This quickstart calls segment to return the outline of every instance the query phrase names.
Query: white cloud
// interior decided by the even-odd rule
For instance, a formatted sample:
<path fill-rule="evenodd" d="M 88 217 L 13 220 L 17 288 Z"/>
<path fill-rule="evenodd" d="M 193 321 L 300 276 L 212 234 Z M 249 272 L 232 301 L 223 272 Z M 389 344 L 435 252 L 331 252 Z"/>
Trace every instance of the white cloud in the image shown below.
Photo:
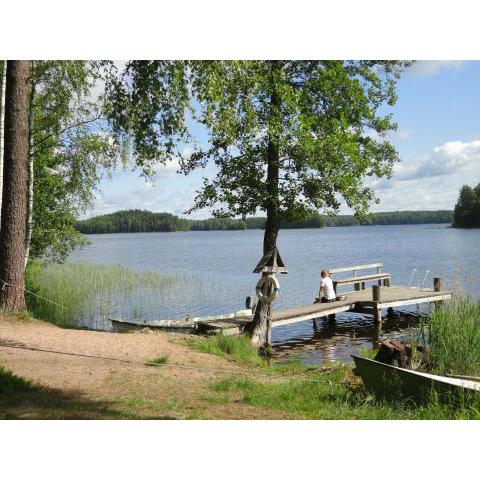
<path fill-rule="evenodd" d="M 457 60 L 418 60 L 408 69 L 407 74 L 415 76 L 425 76 L 434 75 L 438 73 L 442 70 L 453 69 L 458 69 L 462 67 L 465 63 L 465 61 Z"/>
<path fill-rule="evenodd" d="M 382 202 L 374 207 L 374 211 L 453 209 L 458 196 L 459 189 L 464 184 L 476 185 L 480 180 L 480 140 L 474 140 L 469 142 L 459 141 L 447 142 L 432 149 L 430 153 L 420 157 L 405 161 L 395 166 L 393 176 L 390 180 L 385 178 L 370 182 L 369 186 L 373 189 Z"/>
<path fill-rule="evenodd" d="M 427 177 L 433 177 L 447 175 L 469 171 L 480 164 L 480 140 L 474 140 L 470 142 L 454 141 L 448 142 L 442 145 L 435 147 L 430 154 L 418 158 L 414 161 L 397 164 L 394 170 L 394 175 L 397 180 L 409 180 Z"/>

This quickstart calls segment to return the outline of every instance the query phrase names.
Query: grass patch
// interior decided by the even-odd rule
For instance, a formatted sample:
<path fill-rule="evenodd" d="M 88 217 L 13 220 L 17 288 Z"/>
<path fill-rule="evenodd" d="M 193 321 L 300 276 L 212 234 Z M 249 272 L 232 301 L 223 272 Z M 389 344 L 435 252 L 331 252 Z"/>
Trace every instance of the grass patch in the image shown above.
<path fill-rule="evenodd" d="M 169 354 L 164 354 L 160 356 L 148 361 L 147 364 L 163 365 L 167 364 L 169 356 L 167 355 Z"/>
<path fill-rule="evenodd" d="M 258 356 L 256 347 L 252 345 L 249 337 L 245 335 L 233 335 L 227 336 L 219 333 L 211 336 L 188 339 L 187 344 L 189 347 L 201 352 L 229 358 L 228 359 L 251 365 L 265 366 L 266 362 Z"/>
<path fill-rule="evenodd" d="M 26 273 L 26 288 L 43 298 L 26 293 L 26 299 L 28 307 L 35 317 L 63 326 L 71 327 L 80 325 L 97 326 L 97 324 L 107 323 L 108 318 L 130 310 L 132 315 L 138 317 L 142 316 L 141 307 L 147 298 L 160 298 L 162 294 L 176 285 L 177 281 L 176 276 L 150 272 L 137 271 L 118 265 L 97 265 L 81 262 L 57 264 L 34 261 L 28 265 Z"/>
<path fill-rule="evenodd" d="M 433 372 L 441 374 L 451 373 L 462 375 L 480 375 L 480 303 L 464 297 L 460 297 L 439 308 L 435 309 L 426 327 L 428 342 L 430 368 Z"/>
<path fill-rule="evenodd" d="M 10 397 L 25 393 L 34 391 L 40 388 L 30 380 L 25 379 L 13 373 L 1 365 L 0 366 L 0 395 L 3 396 Z"/>
<path fill-rule="evenodd" d="M 350 386 L 343 383 L 351 374 L 350 367 L 339 366 L 322 373 L 311 374 L 303 380 L 260 381 L 244 377 L 234 377 L 210 383 L 211 392 L 217 394 L 222 401 L 226 395 L 235 396 L 236 402 L 283 411 L 288 418 L 303 419 L 465 419 L 480 419 L 480 401 L 454 406 L 444 405 L 434 401 L 426 405 L 416 406 L 403 403 L 390 403 L 379 401 L 359 387 Z"/>

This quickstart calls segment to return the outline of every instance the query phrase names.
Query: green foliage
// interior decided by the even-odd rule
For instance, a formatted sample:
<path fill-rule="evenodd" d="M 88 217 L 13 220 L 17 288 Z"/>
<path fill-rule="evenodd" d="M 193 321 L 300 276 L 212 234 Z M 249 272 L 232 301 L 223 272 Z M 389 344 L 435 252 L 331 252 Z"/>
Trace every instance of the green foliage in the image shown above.
<path fill-rule="evenodd" d="M 103 172 L 112 169 L 125 152 L 123 147 L 110 136 L 101 110 L 102 98 L 92 99 L 92 91 L 100 74 L 98 63 L 86 61 L 35 61 L 34 80 L 36 86 L 33 107 L 32 143 L 34 166 L 34 196 L 33 229 L 30 256 L 34 258 L 45 256 L 62 261 L 74 247 L 85 245 L 85 240 L 74 227 L 78 215 L 92 205 L 94 194 Z"/>
<path fill-rule="evenodd" d="M 437 211 L 405 211 L 383 212 L 373 213 L 364 219 L 360 220 L 353 215 L 340 215 L 332 217 L 325 217 L 325 226 L 329 226 L 333 227 L 338 226 L 367 225 L 393 225 L 416 224 L 431 224 L 450 223 L 454 212 L 446 210 L 439 210 Z"/>
<path fill-rule="evenodd" d="M 211 218 L 203 220 L 190 221 L 190 229 L 194 231 L 226 230 L 243 230 L 247 228 L 247 224 L 242 220 L 238 219 L 222 218 Z"/>
<path fill-rule="evenodd" d="M 437 373 L 442 374 L 450 373 L 462 375 L 480 375 L 480 302 L 471 300 L 467 298 L 456 298 L 447 304 L 436 309 L 433 313 L 427 325 L 430 367 Z"/>
<path fill-rule="evenodd" d="M 77 222 L 75 226 L 79 232 L 86 234 L 138 232 L 146 232 L 195 231 L 227 230 L 265 229 L 266 217 L 249 217 L 244 220 L 225 218 L 211 218 L 204 220 L 187 220 L 168 213 L 155 213 L 144 210 L 125 210 L 110 214 L 98 216 Z M 317 214 L 310 215 L 300 220 L 290 222 L 282 221 L 280 227 L 286 229 L 313 228 L 321 228 L 325 226 L 382 225 L 438 223 L 450 223 L 452 216 L 452 211 L 406 211 L 404 212 L 388 212 L 372 214 L 367 220 L 360 221 L 352 215 L 340 215 L 333 217 Z"/>
<path fill-rule="evenodd" d="M 141 272 L 129 269 L 119 265 L 95 265 L 82 262 L 58 264 L 35 261 L 30 263 L 27 268 L 25 281 L 27 289 L 45 298 L 27 294 L 26 299 L 29 310 L 37 317 L 62 326 L 78 326 L 87 321 L 90 325 L 95 323 L 98 319 L 107 320 L 115 306 L 121 303 L 131 306 L 135 301 L 136 292 L 140 289 L 148 289 L 148 294 L 159 297 L 164 290 L 175 287 L 176 280 L 174 276 L 152 272 Z"/>
<path fill-rule="evenodd" d="M 181 231 L 190 229 L 190 225 L 188 221 L 168 213 L 155 213 L 144 210 L 124 210 L 110 214 L 98 216 L 85 220 L 76 223 L 76 228 L 81 232 L 86 234 L 95 233 L 116 233 L 139 232 L 158 232 Z"/>
<path fill-rule="evenodd" d="M 235 336 L 237 335 L 225 336 L 220 333 L 207 337 L 199 337 L 186 340 L 188 346 L 202 352 L 213 354 L 219 356 L 226 356 L 231 359 L 244 363 L 255 365 L 264 365 L 265 362 L 258 356 L 256 347 L 253 346 L 249 337 L 243 335 Z"/>
<path fill-rule="evenodd" d="M 192 123 L 196 123 L 208 132 L 208 145 L 204 148 L 194 143 L 192 154 L 181 157 L 181 171 L 185 174 L 214 162 L 218 173 L 214 179 L 205 179 L 191 210 L 214 206 L 214 216 L 227 217 L 254 215 L 273 203 L 281 219 L 291 221 L 303 218 L 321 209 L 331 212 L 338 211 L 341 196 L 359 217 L 364 215 L 376 195 L 364 182 L 367 177 L 389 176 L 398 156 L 392 144 L 386 140 L 386 134 L 396 127 L 389 114 L 380 114 L 380 107 L 396 103 L 395 85 L 401 71 L 410 62 L 378 61 L 243 61 L 129 61 L 123 75 L 110 77 L 108 83 L 108 111 L 117 138 L 131 138 L 133 152 L 137 158 L 146 158 L 145 171 L 153 161 L 165 162 L 182 155 L 174 148 L 189 139 L 186 121 L 188 107 Z M 278 152 L 279 183 L 266 180 L 267 153 L 273 141 Z"/>
<path fill-rule="evenodd" d="M 480 183 L 474 188 L 472 188 L 467 185 L 462 186 L 457 203 L 454 210 L 453 223 L 453 227 L 466 228 L 480 228 Z"/>

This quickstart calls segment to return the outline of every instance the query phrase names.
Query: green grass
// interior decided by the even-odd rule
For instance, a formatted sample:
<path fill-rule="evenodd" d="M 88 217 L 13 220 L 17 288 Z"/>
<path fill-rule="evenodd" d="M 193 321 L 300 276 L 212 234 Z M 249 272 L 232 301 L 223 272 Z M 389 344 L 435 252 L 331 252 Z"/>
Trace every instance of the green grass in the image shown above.
<path fill-rule="evenodd" d="M 148 364 L 163 365 L 167 364 L 169 356 L 166 353 L 147 362 Z"/>
<path fill-rule="evenodd" d="M 441 374 L 451 373 L 462 375 L 480 375 L 480 302 L 464 297 L 460 297 L 439 308 L 435 309 L 425 328 L 427 333 L 429 353 L 429 367 L 433 372 Z"/>
<path fill-rule="evenodd" d="M 480 419 L 480 396 L 449 404 L 439 402 L 433 391 L 430 401 L 422 405 L 415 405 L 408 401 L 396 400 L 392 402 L 377 399 L 363 388 L 359 379 L 353 376 L 351 365 L 331 364 L 322 367 L 308 366 L 297 360 L 282 364 L 269 365 L 259 357 L 247 336 L 225 336 L 219 335 L 190 339 L 186 342 L 190 347 L 203 352 L 225 357 L 253 367 L 247 375 L 239 375 L 208 383 L 209 394 L 203 398 L 211 404 L 233 404 L 242 403 L 283 412 L 288 418 L 303 419 Z M 370 357 L 377 352 L 369 352 Z"/>
<path fill-rule="evenodd" d="M 0 396 L 14 396 L 20 394 L 37 390 L 39 387 L 29 380 L 27 380 L 13 373 L 1 365 L 0 366 Z"/>
<path fill-rule="evenodd" d="M 427 404 L 419 406 L 400 402 L 383 402 L 370 395 L 359 385 L 353 386 L 343 383 L 351 374 L 349 367 L 339 366 L 322 373 L 312 374 L 302 380 L 265 381 L 246 377 L 234 377 L 213 382 L 210 386 L 211 393 L 218 396 L 220 402 L 225 402 L 225 397 L 230 395 L 238 403 L 252 405 L 284 412 L 289 418 L 296 419 L 410 419 L 480 419 L 480 400 L 454 406 L 442 404 L 434 400 Z"/>
<path fill-rule="evenodd" d="M 40 262 L 33 262 L 27 267 L 26 278 L 26 288 L 48 300 L 26 293 L 27 306 L 34 316 L 62 326 L 72 327 L 87 324 L 94 327 L 98 321 L 104 322 L 122 307 L 130 308 L 134 314 L 141 316 L 141 306 L 145 298 L 160 298 L 163 292 L 175 287 L 177 280 L 175 276 L 151 272 L 141 272 L 126 268 L 120 265 L 95 265 L 83 262 L 56 264 Z"/>
<path fill-rule="evenodd" d="M 187 340 L 187 345 L 192 348 L 198 351 L 228 358 L 232 360 L 247 364 L 261 366 L 266 365 L 266 362 L 258 356 L 256 347 L 252 345 L 248 336 L 242 335 L 231 335 L 227 336 L 219 333 L 211 336 L 194 338 Z"/>

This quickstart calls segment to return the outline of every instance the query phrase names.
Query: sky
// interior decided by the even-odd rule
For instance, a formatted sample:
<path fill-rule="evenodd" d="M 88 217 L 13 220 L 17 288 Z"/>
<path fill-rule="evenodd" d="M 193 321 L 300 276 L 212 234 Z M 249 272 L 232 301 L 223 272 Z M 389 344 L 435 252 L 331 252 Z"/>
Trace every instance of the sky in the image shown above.
<path fill-rule="evenodd" d="M 372 205 L 372 211 L 421 210 L 453 209 L 461 186 L 465 184 L 477 185 L 480 181 L 480 61 L 442 61 L 419 61 L 402 76 L 397 85 L 398 102 L 390 110 L 399 128 L 390 136 L 399 153 L 401 162 L 396 165 L 392 179 L 381 179 L 370 183 L 380 201 L 379 205 Z M 92 210 L 86 212 L 86 217 L 108 213 L 123 209 L 146 209 L 157 212 L 167 212 L 190 218 L 206 218 L 210 216 L 210 210 L 197 211 L 188 217 L 182 213 L 192 205 L 196 190 L 200 188 L 204 176 L 212 177 L 215 173 L 214 166 L 185 176 L 176 173 L 178 165 L 158 166 L 153 182 L 147 182 L 140 176 L 140 172 L 116 171 L 110 178 L 103 178 Z M 342 206 L 340 213 L 352 213 L 346 206 Z"/>

